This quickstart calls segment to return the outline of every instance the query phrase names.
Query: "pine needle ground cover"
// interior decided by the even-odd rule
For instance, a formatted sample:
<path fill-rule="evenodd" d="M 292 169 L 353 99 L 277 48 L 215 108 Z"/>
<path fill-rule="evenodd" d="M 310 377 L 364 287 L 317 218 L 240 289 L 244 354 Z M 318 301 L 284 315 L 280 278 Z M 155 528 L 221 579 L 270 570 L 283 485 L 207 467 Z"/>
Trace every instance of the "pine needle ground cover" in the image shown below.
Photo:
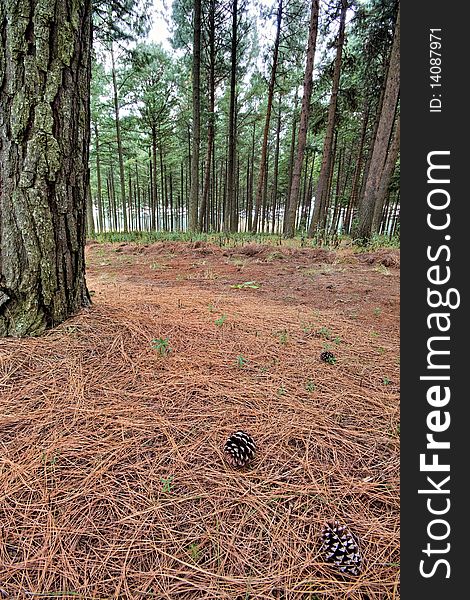
<path fill-rule="evenodd" d="M 0 598 L 163 599 L 393 599 L 399 597 L 399 251 L 379 249 L 373 253 L 250 245 L 227 249 L 210 244 L 159 243 L 155 244 L 92 244 L 87 250 L 89 288 L 93 295 L 93 307 L 38 339 L 0 340 Z M 347 527 L 358 543 L 362 562 L 358 576 L 343 574 L 321 552 L 323 526 L 334 520 Z M 248 431 L 257 444 L 254 461 L 240 471 L 224 459 L 224 443 L 237 429 Z M 334 363 L 319 359 L 326 350 L 334 354 Z"/>

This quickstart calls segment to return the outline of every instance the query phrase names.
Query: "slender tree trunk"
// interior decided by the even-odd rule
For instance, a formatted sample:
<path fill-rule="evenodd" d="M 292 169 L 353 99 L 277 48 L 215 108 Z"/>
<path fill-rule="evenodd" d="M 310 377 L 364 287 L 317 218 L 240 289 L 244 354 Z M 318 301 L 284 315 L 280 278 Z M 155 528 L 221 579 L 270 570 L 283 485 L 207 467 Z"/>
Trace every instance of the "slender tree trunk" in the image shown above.
<path fill-rule="evenodd" d="M 266 176 L 266 169 L 268 141 L 272 108 L 277 69 L 281 28 L 283 4 L 283 0 L 279 0 L 277 15 L 277 22 L 274 46 L 270 80 L 268 90 L 267 108 L 266 115 L 261 154 L 255 206 L 254 216 L 252 226 L 252 231 L 256 233 L 258 226 L 259 211 L 261 204 L 264 183 Z"/>
<path fill-rule="evenodd" d="M 233 0 L 232 5 L 232 29 L 231 52 L 231 67 L 230 90 L 229 123 L 228 145 L 227 184 L 227 192 L 224 230 L 234 232 L 237 230 L 234 220 L 234 209 L 236 202 L 235 192 L 236 182 L 235 160 L 236 154 L 236 132 L 235 128 L 236 114 L 236 80 L 237 60 L 238 38 L 238 0 Z"/>
<path fill-rule="evenodd" d="M 86 206 L 86 216 L 87 214 L 86 223 L 86 237 L 94 237 L 95 233 L 95 229 L 93 211 L 93 203 L 91 193 L 91 189 L 90 186 L 87 193 Z"/>
<path fill-rule="evenodd" d="M 152 137 L 151 160 L 151 220 L 151 230 L 155 231 L 157 229 L 156 216 L 158 200 L 157 191 L 157 140 L 156 127 L 155 124 L 152 128 Z"/>
<path fill-rule="evenodd" d="M 47 328 L 57 325 L 91 302 L 85 282 L 85 254 L 86 202 L 89 191 L 89 175 L 88 166 L 90 134 L 91 2 L 21 0 L 14 2 L 0 2 L 0 27 L 2 39 L 0 46 L 0 336 L 22 336 L 39 335 Z"/>
<path fill-rule="evenodd" d="M 342 56 L 344 44 L 346 15 L 348 4 L 347 0 L 341 0 L 340 24 L 336 49 L 336 54 L 331 96 L 329 105 L 327 127 L 324 141 L 322 163 L 316 194 L 314 212 L 309 228 L 308 234 L 311 238 L 319 227 L 322 231 L 326 229 L 328 196 L 328 184 L 330 177 L 332 166 L 332 155 L 333 141 L 336 122 L 337 102 L 341 72 Z"/>
<path fill-rule="evenodd" d="M 111 45 L 112 74 L 113 90 L 113 97 L 115 118 L 116 136 L 118 151 L 118 155 L 120 178 L 120 182 L 121 202 L 123 214 L 123 229 L 125 233 L 128 229 L 126 193 L 124 164 L 122 144 L 122 140 L 120 122 L 120 112 L 118 90 L 116 74 L 114 53 L 112 43 Z"/>
<path fill-rule="evenodd" d="M 400 146 L 400 129 L 399 116 L 397 116 L 394 133 L 392 137 L 392 141 L 388 151 L 386 160 L 376 195 L 376 200 L 372 225 L 372 233 L 378 233 L 382 217 L 384 204 L 388 194 L 389 185 L 395 168 Z"/>
<path fill-rule="evenodd" d="M 189 208 L 189 218 L 188 227 L 191 232 L 197 230 L 198 224 L 198 207 L 199 185 L 199 163 L 200 141 L 200 75 L 201 53 L 201 0 L 194 0 L 193 37 L 192 93 L 193 113 L 192 135 L 193 141 L 192 146 L 191 169 L 191 186 Z"/>
<path fill-rule="evenodd" d="M 249 160 L 250 166 L 250 172 L 247 195 L 247 230 L 252 231 L 253 210 L 253 196 L 254 174 L 254 163 L 255 149 L 256 127 L 256 122 L 254 119 L 253 124 L 251 146 L 251 152 Z"/>
<path fill-rule="evenodd" d="M 101 170 L 100 149 L 99 132 L 97 123 L 94 124 L 96 159 L 97 185 L 97 198 L 98 220 L 98 227 L 100 232 L 104 232 L 103 225 L 103 211 L 102 200 L 101 187 L 102 183 L 101 178 Z"/>
<path fill-rule="evenodd" d="M 273 204 L 272 227 L 272 232 L 274 235 L 275 229 L 277 205 L 278 190 L 279 168 L 280 144 L 280 136 L 282 115 L 281 110 L 281 105 L 282 97 L 279 93 L 278 108 L 277 120 L 276 129 L 276 141 L 274 162 L 273 187 Z"/>
<path fill-rule="evenodd" d="M 359 205 L 357 224 L 352 233 L 355 239 L 368 240 L 371 236 L 376 205 L 387 160 L 387 153 L 394 144 L 390 144 L 398 99 L 400 82 L 399 71 L 400 43 L 400 12 L 399 10 L 395 29 L 394 38 L 391 51 L 386 84 L 381 111 L 373 148 L 363 196 Z"/>
<path fill-rule="evenodd" d="M 364 153 L 364 147 L 369 119 L 369 107 L 368 102 L 366 99 L 363 114 L 362 125 L 357 155 L 356 164 L 353 177 L 350 197 L 347 209 L 344 223 L 346 224 L 344 228 L 349 234 L 351 218 L 356 205 L 358 192 L 360 185 Z"/>
<path fill-rule="evenodd" d="M 290 147 L 289 156 L 288 182 L 288 188 L 287 195 L 285 201 L 284 213 L 283 232 L 285 236 L 288 225 L 288 220 L 290 201 L 290 188 L 292 181 L 292 176 L 294 167 L 294 163 L 296 146 L 296 131 L 297 123 L 296 116 L 297 100 L 297 96 L 296 96 L 294 109 L 293 114 L 292 130 Z"/>
<path fill-rule="evenodd" d="M 295 226 L 301 174 L 307 136 L 310 102 L 313 86 L 313 70 L 318 26 L 319 6 L 319 0 L 312 0 L 306 63 L 303 91 L 303 95 L 300 120 L 297 148 L 297 153 L 293 169 L 291 182 L 287 205 L 288 209 L 285 230 L 286 237 L 293 237 L 295 233 Z"/>

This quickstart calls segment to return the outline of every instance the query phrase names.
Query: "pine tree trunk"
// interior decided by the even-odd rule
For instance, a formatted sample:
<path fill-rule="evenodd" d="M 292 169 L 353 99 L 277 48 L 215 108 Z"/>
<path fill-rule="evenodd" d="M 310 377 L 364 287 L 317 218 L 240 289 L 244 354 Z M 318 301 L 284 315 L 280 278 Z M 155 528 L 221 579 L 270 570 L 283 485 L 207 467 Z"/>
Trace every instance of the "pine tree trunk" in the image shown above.
<path fill-rule="evenodd" d="M 386 84 L 379 120 L 366 181 L 364 187 L 364 193 L 359 206 L 357 224 L 353 231 L 353 238 L 365 241 L 371 237 L 374 215 L 378 198 L 378 193 L 382 180 L 389 150 L 399 93 L 400 80 L 399 73 L 400 41 L 400 11 L 397 17 L 393 42 L 391 51 Z"/>
<path fill-rule="evenodd" d="M 235 126 L 236 114 L 236 84 L 238 33 L 238 0 L 233 0 L 232 5 L 232 29 L 231 52 L 231 68 L 230 91 L 229 122 L 228 151 L 227 178 L 227 190 L 226 207 L 224 223 L 224 230 L 234 232 L 237 230 L 235 221 L 234 223 L 236 198 L 236 180 L 235 164 L 236 150 L 236 130 Z"/>
<path fill-rule="evenodd" d="M 199 184 L 199 164 L 200 142 L 200 75 L 201 53 L 201 0 L 194 0 L 193 40 L 192 91 L 193 113 L 192 136 L 191 179 L 191 183 L 189 209 L 189 218 L 188 227 L 190 231 L 196 231 L 198 224 L 198 206 Z"/>
<path fill-rule="evenodd" d="M 266 115 L 261 154 L 257 190 L 255 204 L 254 218 L 252 224 L 252 231 L 256 233 L 258 226 L 259 213 L 263 192 L 263 188 L 266 176 L 267 150 L 271 116 L 278 60 L 280 40 L 280 35 L 282 19 L 282 9 L 283 7 L 282 0 L 279 0 L 277 16 L 277 20 L 276 35 L 274 44 L 273 57 L 270 80 L 268 90 L 268 94 Z"/>
<path fill-rule="evenodd" d="M 101 179 L 101 172 L 100 149 L 99 135 L 98 126 L 95 122 L 94 129 L 95 135 L 96 157 L 97 186 L 97 197 L 98 217 L 98 221 L 99 231 L 102 232 L 104 231 L 103 224 L 103 211 L 101 189 L 102 182 Z"/>
<path fill-rule="evenodd" d="M 341 70 L 343 46 L 344 46 L 346 13 L 348 4 L 347 0 L 341 0 L 341 10 L 339 32 L 338 36 L 334 72 L 332 86 L 332 91 L 329 105 L 327 127 L 323 149 L 322 164 L 317 189 L 313 216 L 310 224 L 308 233 L 309 237 L 313 237 L 317 229 L 325 230 L 327 218 L 328 189 L 332 166 L 332 156 L 333 142 L 336 120 L 337 101 L 339 89 Z"/>
<path fill-rule="evenodd" d="M 360 186 L 361 175 L 364 155 L 364 147 L 369 119 L 369 105 L 367 99 L 366 99 L 363 112 L 362 125 L 359 145 L 352 183 L 351 192 L 344 222 L 344 228 L 347 233 L 349 233 L 351 228 L 351 218 L 356 205 L 358 193 Z"/>
<path fill-rule="evenodd" d="M 93 204 L 90 186 L 87 193 L 86 210 L 86 237 L 90 237 L 93 238 L 95 234 L 95 229 L 93 213 Z"/>
<path fill-rule="evenodd" d="M 115 65 L 114 52 L 111 44 L 112 74 L 114 111 L 115 115 L 116 139 L 117 142 L 120 179 L 121 204 L 123 213 L 123 229 L 126 233 L 128 229 L 126 194 L 125 179 L 124 162 L 122 144 L 122 140 L 120 124 L 120 112 L 118 90 Z"/>
<path fill-rule="evenodd" d="M 390 147 L 388 151 L 387 156 L 379 186 L 377 190 L 374 214 L 372 225 L 372 233 L 378 233 L 381 223 L 384 205 L 386 200 L 391 179 L 395 168 L 400 146 L 400 128 L 399 117 L 396 118 L 395 128 Z"/>
<path fill-rule="evenodd" d="M 312 0 L 306 64 L 304 80 L 303 94 L 297 148 L 297 153 L 293 169 L 289 195 L 287 203 L 288 207 L 285 228 L 285 233 L 286 237 L 293 237 L 295 232 L 296 217 L 302 168 L 307 136 L 310 105 L 310 101 L 313 87 L 313 69 L 318 26 L 318 22 L 319 4 L 318 0 Z"/>
<path fill-rule="evenodd" d="M 0 47 L 0 336 L 18 336 L 39 335 L 47 328 L 57 325 L 90 303 L 85 281 L 85 253 L 86 202 L 89 186 L 88 158 L 89 154 L 91 15 L 91 2 L 17 0 L 13 2 L 0 2 L 0 33 L 2 40 Z"/>
<path fill-rule="evenodd" d="M 281 106 L 281 101 L 282 97 L 279 93 L 278 110 L 276 128 L 276 141 L 274 162 L 273 185 L 273 204 L 272 227 L 272 232 L 274 235 L 276 221 L 277 201 L 278 191 L 279 169 L 280 143 L 281 119 L 282 119 Z"/>

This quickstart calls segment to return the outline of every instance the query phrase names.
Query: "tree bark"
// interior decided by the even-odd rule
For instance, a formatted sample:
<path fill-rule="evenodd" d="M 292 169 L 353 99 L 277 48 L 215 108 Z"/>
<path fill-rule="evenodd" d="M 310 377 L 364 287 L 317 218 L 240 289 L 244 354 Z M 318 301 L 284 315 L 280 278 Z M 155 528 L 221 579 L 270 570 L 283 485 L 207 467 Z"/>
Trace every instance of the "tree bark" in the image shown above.
<path fill-rule="evenodd" d="M 381 223 L 384 205 L 386 200 L 391 179 L 395 168 L 400 146 L 400 127 L 399 116 L 397 116 L 394 132 L 382 174 L 381 180 L 377 190 L 374 214 L 372 224 L 372 233 L 378 233 Z"/>
<path fill-rule="evenodd" d="M 238 33 L 238 0 L 233 0 L 232 5 L 232 30 L 231 53 L 231 68 L 230 91 L 229 122 L 228 148 L 227 185 L 226 211 L 224 217 L 224 229 L 227 231 L 236 232 L 239 224 L 235 223 L 236 187 L 235 156 L 236 158 L 236 130 L 235 126 L 236 114 L 236 77 L 237 63 Z"/>
<path fill-rule="evenodd" d="M 214 121 L 215 119 L 215 89 L 216 85 L 215 78 L 215 61 L 216 57 L 215 48 L 215 0 L 211 0 L 209 5 L 208 24 L 209 50 L 208 84 L 209 98 L 207 134 L 207 144 L 203 190 L 201 204 L 199 210 L 198 231 L 208 231 L 210 227 L 210 220 L 208 207 L 211 181 L 213 149 L 214 145 L 215 129 Z"/>
<path fill-rule="evenodd" d="M 275 85 L 279 51 L 283 4 L 281 0 L 279 0 L 277 16 L 276 36 L 274 44 L 273 57 L 270 80 L 268 90 L 268 94 L 266 115 L 261 154 L 255 206 L 254 216 L 252 224 L 252 232 L 256 232 L 258 227 L 259 212 L 261 204 L 264 184 L 266 176 L 267 150 L 271 116 Z"/>
<path fill-rule="evenodd" d="M 115 117 L 116 138 L 118 149 L 118 155 L 120 179 L 121 202 L 123 214 L 123 227 L 124 233 L 128 231 L 127 207 L 126 196 L 125 177 L 121 130 L 120 125 L 120 112 L 118 90 L 114 54 L 113 48 L 111 44 L 112 73 L 113 89 L 113 97 Z"/>
<path fill-rule="evenodd" d="M 342 55 L 344 44 L 346 15 L 348 4 L 347 0 L 341 0 L 341 8 L 339 32 L 338 36 L 334 72 L 332 86 L 332 91 L 329 105 L 327 127 L 324 143 L 321 169 L 317 189 L 313 216 L 309 227 L 308 236 L 312 237 L 318 228 L 325 231 L 327 218 L 328 191 L 330 178 L 332 167 L 332 158 L 333 140 L 336 122 L 337 101 L 339 89 L 342 59 Z"/>
<path fill-rule="evenodd" d="M 199 184 L 199 164 L 200 142 L 200 75 L 201 53 L 201 0 L 194 0 L 193 35 L 192 96 L 193 107 L 192 142 L 191 171 L 191 180 L 188 227 L 190 231 L 196 231 L 198 224 L 198 206 Z"/>
<path fill-rule="evenodd" d="M 375 138 L 363 196 L 359 205 L 357 223 L 352 232 L 353 238 L 365 241 L 369 240 L 372 233 L 374 214 L 380 188 L 383 177 L 392 135 L 392 131 L 399 94 L 400 81 L 399 70 L 400 44 L 400 12 L 399 10 L 396 23 L 393 42 L 390 57 L 389 66 L 380 117 Z"/>
<path fill-rule="evenodd" d="M 99 139 L 99 132 L 97 122 L 94 126 L 95 135 L 96 157 L 97 186 L 97 197 L 98 217 L 98 221 L 99 231 L 102 232 L 104 231 L 103 217 L 103 210 L 101 188 L 102 183 L 101 176 L 100 144 Z"/>
<path fill-rule="evenodd" d="M 286 237 L 293 237 L 295 232 L 295 226 L 301 174 L 307 136 L 310 104 L 310 102 L 313 86 L 313 70 L 318 26 L 319 0 L 312 0 L 306 64 L 303 89 L 303 95 L 298 138 L 296 159 L 293 168 L 291 185 L 287 203 L 288 207 L 285 229 L 285 233 Z"/>
<path fill-rule="evenodd" d="M 87 198 L 89 187 L 88 161 L 90 136 L 91 2 L 21 0 L 16 2 L 0 2 L 0 34 L 3 42 L 0 46 L 0 336 L 18 336 L 39 335 L 47 328 L 57 325 L 91 302 L 85 283 L 85 261 L 84 256 Z"/>

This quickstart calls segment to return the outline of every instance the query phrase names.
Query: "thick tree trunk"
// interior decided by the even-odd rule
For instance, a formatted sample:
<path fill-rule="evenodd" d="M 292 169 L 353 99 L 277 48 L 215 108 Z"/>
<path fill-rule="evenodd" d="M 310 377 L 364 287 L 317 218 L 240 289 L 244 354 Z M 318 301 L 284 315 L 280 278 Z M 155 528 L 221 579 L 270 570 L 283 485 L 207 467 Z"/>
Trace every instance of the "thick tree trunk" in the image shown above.
<path fill-rule="evenodd" d="M 259 212 L 261 204 L 266 174 L 267 152 L 269 131 L 274 93 L 274 89 L 276 78 L 278 59 L 280 40 L 280 35 L 282 19 L 282 8 L 283 10 L 282 0 L 279 0 L 277 16 L 277 22 L 276 35 L 274 44 L 273 57 L 270 80 L 268 90 L 268 94 L 266 115 L 260 162 L 259 173 L 255 203 L 255 210 L 252 225 L 252 231 L 256 233 L 258 226 Z"/>
<path fill-rule="evenodd" d="M 200 75 L 201 53 L 201 0 L 194 0 L 193 37 L 192 94 L 193 110 L 192 139 L 191 176 L 191 183 L 189 207 L 189 218 L 188 227 L 190 231 L 196 231 L 198 223 L 198 206 L 199 184 L 199 163 L 200 141 Z"/>
<path fill-rule="evenodd" d="M 340 23 L 338 36 L 331 96 L 329 105 L 327 127 L 324 143 L 321 169 L 317 189 L 313 216 L 310 224 L 308 234 L 312 238 L 317 229 L 326 230 L 327 217 L 328 191 L 333 160 L 332 159 L 333 141 L 336 121 L 337 99 L 338 97 L 345 32 L 345 25 L 347 8 L 348 4 L 347 0 L 341 0 L 341 6 Z"/>
<path fill-rule="evenodd" d="M 380 116 L 372 152 L 370 163 L 364 188 L 364 193 L 359 206 L 357 224 L 352 233 L 354 239 L 367 240 L 371 237 L 374 215 L 379 191 L 383 177 L 392 135 L 392 131 L 399 94 L 400 79 L 399 74 L 400 40 L 400 11 L 397 18 L 391 52 L 386 84 Z"/>
<path fill-rule="evenodd" d="M 48 327 L 57 325 L 90 303 L 85 281 L 85 265 L 84 254 L 87 198 L 89 185 L 88 161 L 90 136 L 89 121 L 91 26 L 91 2 L 21 0 L 14 2 L 0 2 L 0 34 L 3 42 L 0 46 L 0 336 L 16 336 L 39 335 Z"/>
<path fill-rule="evenodd" d="M 293 237 L 295 232 L 296 217 L 300 184 L 301 174 L 306 143 L 310 106 L 310 102 L 313 85 L 313 70 L 318 26 L 319 0 L 312 0 L 306 64 L 304 80 L 303 94 L 297 148 L 297 153 L 292 174 L 292 179 L 287 204 L 288 208 L 286 217 L 285 232 L 286 237 Z"/>

